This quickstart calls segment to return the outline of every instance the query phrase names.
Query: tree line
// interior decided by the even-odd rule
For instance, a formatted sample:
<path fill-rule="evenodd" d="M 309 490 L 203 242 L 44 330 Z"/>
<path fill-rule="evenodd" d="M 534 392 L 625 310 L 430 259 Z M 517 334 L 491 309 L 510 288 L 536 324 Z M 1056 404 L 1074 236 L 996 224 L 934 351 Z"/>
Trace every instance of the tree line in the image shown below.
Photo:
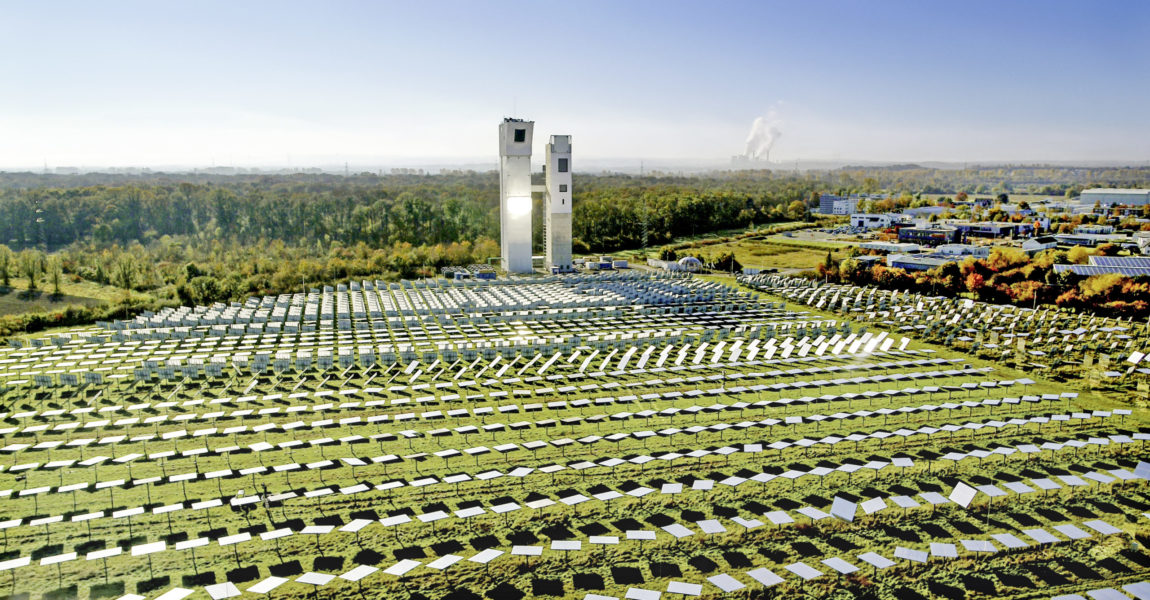
<path fill-rule="evenodd" d="M 396 244 L 431 245 L 498 237 L 498 179 L 494 173 L 460 175 L 330 179 L 314 182 L 268 177 L 261 181 L 223 180 L 203 183 L 143 181 L 71 187 L 0 187 L 0 241 L 14 250 L 29 248 L 54 250 L 78 243 L 92 243 L 99 246 L 149 244 L 167 235 L 202 240 L 231 240 L 244 245 L 263 240 L 280 240 L 291 246 L 339 243 L 348 246 L 363 243 L 379 249 Z M 801 180 L 764 178 L 751 186 L 718 178 L 650 183 L 626 181 L 615 176 L 581 176 L 573 198 L 577 244 L 596 251 L 641 245 L 644 237 L 659 244 L 679 236 L 780 219 L 780 204 L 808 197 L 813 187 Z M 535 222 L 537 248 L 542 248 L 543 222 L 541 202 L 538 198 Z"/>
<path fill-rule="evenodd" d="M 1108 274 L 1086 277 L 1067 271 L 1057 272 L 1052 265 L 1083 262 L 1087 254 L 1116 255 L 1119 249 L 1113 245 L 1104 245 L 1095 249 L 1075 248 L 1070 251 L 1048 250 L 1031 257 L 1015 248 L 993 248 L 987 258 L 968 257 L 960 261 L 948 262 L 928 270 L 913 271 L 877 264 L 868 268 L 854 256 L 835 262 L 828 253 L 825 262 L 806 275 L 822 280 L 951 297 L 965 296 L 986 302 L 1032 307 L 1042 303 L 1113 316 L 1143 319 L 1150 316 L 1150 277 L 1128 277 L 1118 274 Z"/>
<path fill-rule="evenodd" d="M 413 172 L 343 176 L 323 173 L 214 175 L 153 173 L 130 175 L 101 173 L 63 176 L 0 172 L 0 284 L 10 289 L 12 277 L 24 279 L 30 287 L 58 294 L 61 283 L 88 281 L 148 295 L 152 306 L 238 300 L 247 296 L 286 293 L 357 278 L 390 280 L 432 275 L 444 266 L 484 262 L 499 255 L 498 173 L 455 170 L 436 175 Z M 618 250 L 663 246 L 688 237 L 722 231 L 769 227 L 771 223 L 805 220 L 821 192 L 903 190 L 957 194 L 966 189 L 1082 186 L 1084 180 L 1136 187 L 1150 180 L 1150 169 L 973 168 L 962 171 L 909 166 L 818 171 L 717 171 L 694 175 L 654 172 L 640 176 L 616 173 L 576 174 L 573 199 L 573 245 L 576 253 L 609 253 Z M 542 253 L 544 220 L 541 199 L 536 199 L 535 251 Z M 710 262 L 733 269 L 733 256 L 715 256 Z M 115 306 L 147 304 L 127 293 Z M 75 309 L 67 319 L 82 319 L 92 311 Z"/>
<path fill-rule="evenodd" d="M 399 243 L 430 245 L 499 237 L 498 172 L 453 171 L 438 175 L 414 174 L 336 176 L 331 174 L 255 175 L 162 174 L 122 175 L 100 173 L 64 176 L 0 172 L 0 242 L 15 250 L 31 247 L 53 250 L 86 240 L 104 245 L 147 244 L 165 235 L 234 240 L 244 245 L 260 240 L 281 240 L 292 246 L 339 242 L 347 246 L 361 242 L 377 248 Z M 803 217 L 793 213 L 817 205 L 818 193 L 890 192 L 895 200 L 925 193 L 961 194 L 990 192 L 1073 193 L 1092 185 L 1150 186 L 1150 168 L 1002 167 L 971 167 L 961 170 L 904 165 L 895 167 L 847 168 L 824 171 L 718 171 L 688 176 L 657 172 L 641 176 L 621 174 L 577 174 L 573 192 L 573 230 L 579 249 L 595 252 L 664 244 L 681 237 Z M 543 236 L 542 202 L 536 199 L 535 249 L 542 250 Z"/>

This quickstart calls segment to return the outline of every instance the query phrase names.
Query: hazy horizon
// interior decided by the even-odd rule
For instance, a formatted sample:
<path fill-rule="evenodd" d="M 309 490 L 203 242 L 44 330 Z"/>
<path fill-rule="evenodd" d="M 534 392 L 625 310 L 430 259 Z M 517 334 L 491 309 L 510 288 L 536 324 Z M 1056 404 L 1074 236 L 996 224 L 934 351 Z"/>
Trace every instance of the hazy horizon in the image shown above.
<path fill-rule="evenodd" d="M 779 172 L 830 171 L 853 168 L 878 168 L 914 165 L 927 169 L 958 170 L 965 168 L 1021 167 L 1150 168 L 1150 161 L 1100 161 L 1094 160 L 1070 161 L 890 161 L 801 159 L 787 162 L 762 162 L 735 165 L 729 160 L 644 160 L 627 158 L 582 160 L 574 171 L 589 174 L 613 173 L 632 174 L 647 173 L 701 175 L 714 172 L 738 170 L 769 170 Z M 475 158 L 453 160 L 449 158 L 423 159 L 417 158 L 383 163 L 322 161 L 310 164 L 229 164 L 225 163 L 181 165 L 177 164 L 125 165 L 48 165 L 17 167 L 0 166 L 0 173 L 23 173 L 57 175 L 97 173 L 224 174 L 230 170 L 237 174 L 252 173 L 284 174 L 320 171 L 329 174 L 348 174 L 354 176 L 366 173 L 387 175 L 396 170 L 416 170 L 432 175 L 455 171 L 498 172 L 498 161 Z M 542 166 L 542 155 L 535 155 L 532 160 L 536 170 Z"/>
<path fill-rule="evenodd" d="M 496 124 L 506 115 L 536 120 L 535 152 L 540 153 L 549 134 L 571 134 L 578 165 L 692 165 L 719 169 L 750 148 L 768 152 L 778 169 L 801 163 L 1070 163 L 1145 164 L 1150 157 L 1150 122 L 1143 102 L 1150 91 L 1150 5 L 1138 2 L 1025 4 L 978 2 L 957 4 L 894 2 L 726 3 L 713 6 L 659 2 L 553 4 L 440 2 L 419 4 L 198 3 L 194 6 L 144 3 L 21 5 L 8 6 L 0 53 L 10 85 L 0 99 L 0 170 L 39 170 L 58 167 L 249 168 L 372 168 L 496 164 Z"/>

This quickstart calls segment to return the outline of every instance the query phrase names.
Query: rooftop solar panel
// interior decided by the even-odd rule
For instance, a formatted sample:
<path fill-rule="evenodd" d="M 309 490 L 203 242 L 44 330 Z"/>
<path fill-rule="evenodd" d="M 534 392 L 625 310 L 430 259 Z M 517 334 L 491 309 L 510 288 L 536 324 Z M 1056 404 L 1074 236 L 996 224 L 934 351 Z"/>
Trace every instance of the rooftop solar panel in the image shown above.
<path fill-rule="evenodd" d="M 1089 265 L 1143 268 L 1150 268 L 1150 257 L 1143 257 L 1095 256 L 1091 256 L 1089 259 Z"/>
<path fill-rule="evenodd" d="M 1115 273 L 1131 277 L 1150 276 L 1150 267 L 1107 266 L 1093 265 L 1054 265 L 1055 272 L 1061 272 L 1070 271 L 1077 275 L 1086 276 L 1090 276 Z"/>

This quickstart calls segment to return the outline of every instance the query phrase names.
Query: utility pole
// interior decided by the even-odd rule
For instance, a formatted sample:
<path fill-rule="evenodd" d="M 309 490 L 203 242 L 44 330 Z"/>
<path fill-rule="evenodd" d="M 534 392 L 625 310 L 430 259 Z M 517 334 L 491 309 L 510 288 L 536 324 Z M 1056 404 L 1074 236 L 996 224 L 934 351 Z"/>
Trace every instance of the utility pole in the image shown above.
<path fill-rule="evenodd" d="M 644 256 L 646 256 L 648 244 L 648 237 L 649 233 L 648 224 L 648 209 L 645 201 L 644 200 L 642 207 L 641 231 L 642 249 Z"/>

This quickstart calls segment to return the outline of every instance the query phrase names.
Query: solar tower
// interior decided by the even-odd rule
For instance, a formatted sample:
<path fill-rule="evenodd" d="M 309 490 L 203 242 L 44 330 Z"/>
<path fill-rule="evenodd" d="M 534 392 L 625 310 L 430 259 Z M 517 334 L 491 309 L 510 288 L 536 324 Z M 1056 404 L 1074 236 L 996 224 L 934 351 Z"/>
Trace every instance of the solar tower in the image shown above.
<path fill-rule="evenodd" d="M 569 135 L 552 135 L 546 149 L 545 183 L 546 191 L 546 211 L 545 229 L 546 263 L 550 269 L 560 272 L 572 272 L 572 205 L 571 144 Z"/>
<path fill-rule="evenodd" d="M 533 122 L 506 117 L 500 125 L 500 206 L 501 228 L 501 267 L 508 273 L 532 273 L 532 208 L 531 161 Z"/>

